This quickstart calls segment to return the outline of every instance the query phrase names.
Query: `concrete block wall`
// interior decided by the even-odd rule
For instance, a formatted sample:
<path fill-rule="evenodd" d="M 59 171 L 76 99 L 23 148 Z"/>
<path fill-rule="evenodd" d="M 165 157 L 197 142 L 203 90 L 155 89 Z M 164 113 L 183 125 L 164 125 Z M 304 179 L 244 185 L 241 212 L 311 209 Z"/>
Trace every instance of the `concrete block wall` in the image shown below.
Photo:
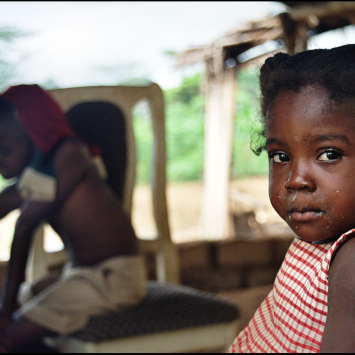
<path fill-rule="evenodd" d="M 247 241 L 241 240 L 227 240 L 215 242 L 208 241 L 178 244 L 180 259 L 182 283 L 206 291 L 216 292 L 261 286 L 272 284 L 281 265 L 289 246 L 293 240 L 292 236 L 278 237 L 254 240 Z M 147 260 L 150 260 L 148 266 L 150 278 L 154 280 L 154 258 L 147 256 Z"/>

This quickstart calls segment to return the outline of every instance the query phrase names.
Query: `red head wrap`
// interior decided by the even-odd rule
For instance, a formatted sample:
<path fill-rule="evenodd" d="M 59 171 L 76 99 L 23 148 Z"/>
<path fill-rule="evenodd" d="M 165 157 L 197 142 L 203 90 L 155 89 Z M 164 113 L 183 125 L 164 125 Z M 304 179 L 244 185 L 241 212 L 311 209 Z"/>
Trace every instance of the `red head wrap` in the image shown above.
<path fill-rule="evenodd" d="M 50 95 L 34 83 L 33 85 L 24 85 L 12 86 L 0 96 L 5 98 L 11 102 L 17 111 L 20 122 L 23 127 L 32 140 L 36 148 L 45 154 L 49 153 L 62 139 L 77 136 L 70 127 L 66 116 L 59 106 Z"/>

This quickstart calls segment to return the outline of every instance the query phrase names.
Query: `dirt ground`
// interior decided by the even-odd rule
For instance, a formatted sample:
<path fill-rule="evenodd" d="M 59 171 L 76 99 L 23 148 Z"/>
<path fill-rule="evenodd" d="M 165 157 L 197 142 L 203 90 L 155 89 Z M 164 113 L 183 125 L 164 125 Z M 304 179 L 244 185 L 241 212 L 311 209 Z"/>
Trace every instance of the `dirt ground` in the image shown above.
<path fill-rule="evenodd" d="M 179 243 L 199 240 L 198 234 L 199 218 L 202 198 L 203 186 L 202 182 L 189 182 L 185 183 L 169 183 L 167 189 L 167 198 L 169 219 L 172 238 L 174 242 Z M 268 196 L 268 177 L 250 177 L 231 182 L 231 195 L 235 192 L 246 194 L 249 199 L 254 203 L 260 203 L 266 206 L 256 211 L 262 226 L 267 229 L 272 227 L 277 231 L 288 228 L 272 208 Z M 153 212 L 151 206 L 151 191 L 149 186 L 137 186 L 134 193 L 133 200 L 132 222 L 139 237 L 145 239 L 151 239 L 156 235 L 156 231 L 153 218 Z M 9 253 L 9 246 L 11 241 L 15 221 L 18 215 L 17 210 L 0 221 L 0 260 L 7 260 Z M 46 244 L 46 249 L 51 250 L 56 250 L 61 247 L 61 243 L 58 237 L 48 228 Z M 235 207 L 240 208 L 243 204 Z"/>
<path fill-rule="evenodd" d="M 169 219 L 172 238 L 174 242 L 178 243 L 199 240 L 198 233 L 199 220 L 203 189 L 203 182 L 188 182 L 186 183 L 169 183 L 167 189 L 167 198 Z M 246 197 L 247 202 L 251 201 L 253 205 L 264 205 L 255 210 L 260 223 L 270 233 L 281 233 L 288 229 L 286 224 L 276 213 L 271 206 L 268 195 L 268 176 L 257 176 L 236 180 L 231 182 L 231 197 L 234 192 L 242 193 L 242 197 Z M 133 206 L 132 221 L 139 236 L 145 239 L 150 239 L 155 235 L 156 231 L 154 226 L 152 209 L 147 207 L 152 205 L 150 204 L 151 193 L 148 186 L 138 186 L 133 197 Z M 232 203 L 233 209 L 246 211 L 252 208 L 242 203 Z"/>

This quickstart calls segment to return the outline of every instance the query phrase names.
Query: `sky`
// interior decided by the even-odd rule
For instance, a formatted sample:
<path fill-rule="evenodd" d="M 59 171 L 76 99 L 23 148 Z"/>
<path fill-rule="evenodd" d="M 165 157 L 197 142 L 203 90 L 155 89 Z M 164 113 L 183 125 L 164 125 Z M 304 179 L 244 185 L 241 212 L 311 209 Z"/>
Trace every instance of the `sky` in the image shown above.
<path fill-rule="evenodd" d="M 164 53 L 169 50 L 177 52 L 181 52 L 190 47 L 209 44 L 220 36 L 242 23 L 281 11 L 285 6 L 276 2 L 138 2 L 23 2 L 1 1 L 0 6 L 0 26 L 13 26 L 31 34 L 16 41 L 12 57 L 17 64 L 19 75 L 17 80 L 27 83 L 42 83 L 51 79 L 61 87 L 89 85 L 110 85 L 126 79 L 130 75 L 147 78 L 156 82 L 164 88 L 172 87 L 179 82 L 183 69 L 173 69 L 173 60 Z"/>
<path fill-rule="evenodd" d="M 191 1 L 183 2 L 140 2 L 136 1 L 116 2 L 93 1 L 83 2 L 23 2 L 1 1 L 0 6 L 0 27 L 13 26 L 29 34 L 15 41 L 10 57 L 17 67 L 17 78 L 10 84 L 31 83 L 41 84 L 51 81 L 60 87 L 95 85 L 114 85 L 132 77 L 144 77 L 159 84 L 164 90 L 178 85 L 183 75 L 188 75 L 193 68 L 175 69 L 173 59 L 164 53 L 168 51 L 182 52 L 191 46 L 208 45 L 222 35 L 244 23 L 283 11 L 285 7 L 282 3 L 265 1 L 257 2 L 243 1 L 225 2 L 221 1 L 195 2 Z M 355 36 L 349 33 L 347 41 Z M 325 45 L 331 43 L 326 40 Z"/>

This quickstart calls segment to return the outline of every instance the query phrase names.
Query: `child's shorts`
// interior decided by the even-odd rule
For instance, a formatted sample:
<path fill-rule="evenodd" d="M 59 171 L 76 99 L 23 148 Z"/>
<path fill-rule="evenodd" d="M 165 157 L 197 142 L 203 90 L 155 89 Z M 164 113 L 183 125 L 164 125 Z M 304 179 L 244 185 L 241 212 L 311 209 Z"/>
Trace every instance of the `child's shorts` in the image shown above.
<path fill-rule="evenodd" d="M 84 328 L 92 315 L 102 314 L 109 311 L 119 311 L 125 308 L 136 304 L 143 300 L 146 294 L 146 271 L 143 256 L 120 256 L 108 259 L 94 266 L 82 267 L 71 267 L 67 265 L 58 280 L 36 295 L 31 284 L 26 283 L 22 284 L 19 294 L 19 303 L 23 306 L 18 310 L 18 314 L 50 330 L 62 335 L 66 335 Z"/>

